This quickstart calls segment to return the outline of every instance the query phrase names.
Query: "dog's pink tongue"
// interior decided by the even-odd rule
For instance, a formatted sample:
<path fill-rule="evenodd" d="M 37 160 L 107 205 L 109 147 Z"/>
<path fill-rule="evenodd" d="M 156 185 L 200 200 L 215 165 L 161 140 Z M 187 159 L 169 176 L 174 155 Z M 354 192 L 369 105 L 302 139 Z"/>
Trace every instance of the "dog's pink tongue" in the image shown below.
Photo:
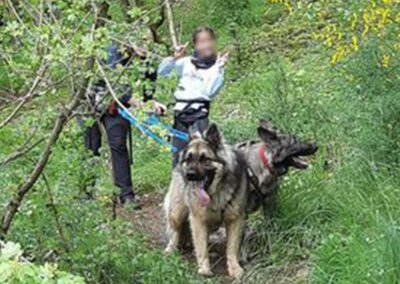
<path fill-rule="evenodd" d="M 196 194 L 197 192 L 197 197 L 199 202 L 202 207 L 207 207 L 210 201 L 210 197 L 207 193 L 204 188 L 204 184 L 202 183 L 198 188 Z"/>

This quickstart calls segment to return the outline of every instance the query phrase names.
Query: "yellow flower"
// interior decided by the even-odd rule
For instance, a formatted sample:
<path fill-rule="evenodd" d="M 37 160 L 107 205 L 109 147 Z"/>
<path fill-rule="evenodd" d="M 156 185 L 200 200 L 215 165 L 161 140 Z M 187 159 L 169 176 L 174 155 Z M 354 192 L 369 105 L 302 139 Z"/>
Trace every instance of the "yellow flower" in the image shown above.
<path fill-rule="evenodd" d="M 330 63 L 333 65 L 335 65 L 343 59 L 344 51 L 343 52 L 343 48 L 344 47 L 340 46 L 339 47 L 338 46 L 332 56 Z"/>
<path fill-rule="evenodd" d="M 381 67 L 386 68 L 390 67 L 389 66 L 390 60 L 390 56 L 386 55 L 385 54 L 382 58 L 381 65 Z"/>
<path fill-rule="evenodd" d="M 324 39 L 324 35 L 320 33 L 315 33 L 315 31 L 312 35 L 314 40 L 323 40 Z"/>
<path fill-rule="evenodd" d="M 107 203 L 111 202 L 111 197 L 110 197 L 106 195 L 100 195 L 98 198 L 99 202 L 103 204 L 107 204 Z"/>
<path fill-rule="evenodd" d="M 332 38 L 330 37 L 328 37 L 325 42 L 325 43 L 328 47 L 332 47 L 333 43 L 332 42 Z"/>
<path fill-rule="evenodd" d="M 363 39 L 368 33 L 369 31 L 369 25 L 367 23 L 364 25 L 364 29 L 362 35 Z"/>
<path fill-rule="evenodd" d="M 284 5 L 290 14 L 293 10 L 293 8 L 289 1 L 285 1 Z"/>
<path fill-rule="evenodd" d="M 354 30 L 356 29 L 357 25 L 357 21 L 358 17 L 357 14 L 353 14 L 353 20 L 351 22 L 351 30 L 355 31 Z"/>
<path fill-rule="evenodd" d="M 354 51 L 358 51 L 359 47 L 358 44 L 358 40 L 356 36 L 354 35 L 353 34 L 352 40 L 353 40 L 352 44 L 352 48 Z"/>
<path fill-rule="evenodd" d="M 336 51 L 332 56 L 330 63 L 333 65 L 337 65 L 336 64 L 338 61 L 338 54 Z"/>

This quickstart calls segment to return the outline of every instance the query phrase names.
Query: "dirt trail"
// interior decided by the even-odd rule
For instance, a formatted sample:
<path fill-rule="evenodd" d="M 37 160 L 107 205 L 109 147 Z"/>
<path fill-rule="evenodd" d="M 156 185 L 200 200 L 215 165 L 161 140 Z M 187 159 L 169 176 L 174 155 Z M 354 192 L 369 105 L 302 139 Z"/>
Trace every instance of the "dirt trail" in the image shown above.
<path fill-rule="evenodd" d="M 142 196 L 141 199 L 142 208 L 134 212 L 120 211 L 119 215 L 133 223 L 137 229 L 144 235 L 151 246 L 157 249 L 163 250 L 166 242 L 165 233 L 165 219 L 162 206 L 162 196 L 155 193 L 150 193 Z M 212 269 L 219 283 L 232 283 L 232 279 L 227 276 L 225 256 L 225 234 L 221 230 L 210 236 L 210 260 L 212 265 Z M 306 260 L 305 262 L 290 263 L 286 266 L 272 271 L 270 279 L 265 279 L 265 283 L 283 283 L 287 284 L 292 283 L 307 283 L 309 273 Z M 193 252 L 188 252 L 183 254 L 183 258 L 192 264 L 196 262 Z M 246 270 L 251 270 L 252 264 L 248 262 Z"/>
<path fill-rule="evenodd" d="M 153 192 L 149 194 L 145 194 L 142 196 L 140 201 L 141 205 L 141 209 L 134 212 L 121 212 L 121 216 L 122 216 L 132 222 L 135 226 L 146 238 L 151 245 L 156 248 L 162 248 L 165 243 L 165 223 L 162 205 L 162 197 Z"/>
<path fill-rule="evenodd" d="M 162 206 L 162 196 L 155 193 L 151 193 L 141 196 L 141 209 L 134 212 L 120 211 L 119 215 L 133 223 L 137 229 L 139 231 L 145 236 L 151 246 L 157 249 L 163 250 L 166 242 L 165 231 L 165 219 Z M 215 274 L 223 277 L 227 275 L 225 264 L 224 250 L 225 250 L 224 238 L 221 234 L 221 232 L 217 232 L 210 237 L 210 258 L 212 265 L 212 269 Z M 186 252 L 183 256 L 186 260 L 195 263 L 195 258 L 192 252 Z"/>

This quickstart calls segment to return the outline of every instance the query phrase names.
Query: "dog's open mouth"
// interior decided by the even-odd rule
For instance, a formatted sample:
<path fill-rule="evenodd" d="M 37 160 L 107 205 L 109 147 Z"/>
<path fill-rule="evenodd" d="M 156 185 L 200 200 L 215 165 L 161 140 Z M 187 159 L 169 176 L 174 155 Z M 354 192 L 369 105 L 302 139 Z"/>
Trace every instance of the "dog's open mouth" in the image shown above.
<path fill-rule="evenodd" d="M 199 203 L 202 207 L 206 207 L 210 204 L 211 200 L 211 199 L 210 195 L 208 191 L 212 184 L 214 179 L 215 174 L 215 170 L 209 170 L 204 174 L 198 174 L 195 172 L 190 172 L 186 175 L 187 179 L 187 180 L 190 184 L 191 188 L 194 190 Z"/>
<path fill-rule="evenodd" d="M 311 144 L 306 144 L 302 147 L 300 152 L 298 152 L 296 156 L 292 156 L 290 159 L 290 165 L 298 169 L 302 170 L 308 168 L 309 164 L 306 157 L 314 154 L 318 151 L 318 147 L 316 144 L 310 143 Z"/>
<path fill-rule="evenodd" d="M 205 186 L 206 183 L 204 179 L 203 181 L 196 182 L 196 194 L 199 204 L 203 207 L 207 207 L 209 204 L 211 200 L 210 196 L 209 195 L 206 191 Z"/>
<path fill-rule="evenodd" d="M 203 207 L 207 207 L 210 203 L 211 202 L 211 198 L 208 191 L 213 181 L 214 177 L 214 173 L 212 172 L 213 173 L 208 173 L 204 178 L 197 180 L 192 180 L 192 185 L 195 190 L 197 199 L 198 199 L 199 204 Z"/>
<path fill-rule="evenodd" d="M 298 169 L 306 169 L 309 165 L 308 161 L 305 158 L 301 157 L 292 157 L 290 162 L 292 166 Z"/>

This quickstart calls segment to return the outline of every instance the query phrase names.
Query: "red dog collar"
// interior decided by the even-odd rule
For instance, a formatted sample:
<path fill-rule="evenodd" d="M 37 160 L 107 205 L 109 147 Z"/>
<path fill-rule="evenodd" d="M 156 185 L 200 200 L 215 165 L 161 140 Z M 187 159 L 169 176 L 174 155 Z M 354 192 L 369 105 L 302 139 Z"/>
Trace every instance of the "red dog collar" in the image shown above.
<path fill-rule="evenodd" d="M 268 159 L 268 155 L 265 148 L 263 144 L 261 144 L 259 148 L 259 157 L 263 164 L 264 168 L 268 169 L 268 170 L 271 174 L 275 175 L 275 169 L 274 171 L 272 164 L 271 166 L 272 161 L 270 161 L 269 157 Z"/>

